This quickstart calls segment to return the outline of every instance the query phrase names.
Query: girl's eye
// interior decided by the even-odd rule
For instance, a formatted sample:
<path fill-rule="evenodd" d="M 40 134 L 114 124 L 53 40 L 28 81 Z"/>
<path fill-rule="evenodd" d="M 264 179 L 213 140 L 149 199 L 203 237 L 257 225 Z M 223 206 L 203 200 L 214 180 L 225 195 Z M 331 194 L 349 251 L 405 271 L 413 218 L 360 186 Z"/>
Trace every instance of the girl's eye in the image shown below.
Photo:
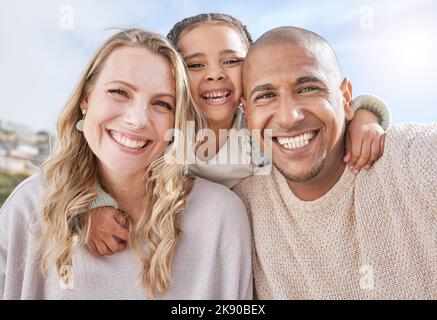
<path fill-rule="evenodd" d="M 243 61 L 242 59 L 229 59 L 231 60 L 226 60 L 224 63 L 224 64 L 231 65 L 237 64 Z"/>
<path fill-rule="evenodd" d="M 267 99 L 275 97 L 275 94 L 273 93 L 265 93 L 263 94 L 262 94 L 256 97 L 255 100 L 256 101 L 260 100 L 261 99 Z"/>
<path fill-rule="evenodd" d="M 109 90 L 108 92 L 114 95 L 121 96 L 123 96 L 127 98 L 129 97 L 126 91 L 119 89 L 111 89 L 113 90 Z"/>
<path fill-rule="evenodd" d="M 198 63 L 195 63 L 187 65 L 188 68 L 191 69 L 199 69 L 203 67 L 203 65 Z"/>
<path fill-rule="evenodd" d="M 173 108 L 170 104 L 163 101 L 157 101 L 156 104 L 157 105 L 168 110 L 172 110 Z"/>
<path fill-rule="evenodd" d="M 298 93 L 304 93 L 316 90 L 320 89 L 319 88 L 310 86 L 311 87 L 305 87 L 299 90 Z"/>

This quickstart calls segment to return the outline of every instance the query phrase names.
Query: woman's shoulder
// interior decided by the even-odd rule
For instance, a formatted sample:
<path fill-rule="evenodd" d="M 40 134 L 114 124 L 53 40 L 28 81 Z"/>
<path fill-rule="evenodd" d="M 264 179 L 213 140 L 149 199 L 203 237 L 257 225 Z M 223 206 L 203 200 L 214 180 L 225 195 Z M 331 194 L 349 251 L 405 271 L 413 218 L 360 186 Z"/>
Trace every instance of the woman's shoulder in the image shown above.
<path fill-rule="evenodd" d="M 196 177 L 195 179 L 193 188 L 187 200 L 187 209 L 195 211 L 200 215 L 214 219 L 221 219 L 230 217 L 233 219 L 241 219 L 246 217 L 246 211 L 242 201 L 235 193 L 225 186 L 202 178 Z"/>
<path fill-rule="evenodd" d="M 211 202 L 230 202 L 234 204 L 236 203 L 240 203 L 241 201 L 239 197 L 227 187 L 219 183 L 214 182 L 200 177 L 195 177 L 193 189 L 190 195 L 194 198 L 199 199 L 207 199 Z"/>
<path fill-rule="evenodd" d="M 17 218 L 23 217 L 23 215 L 33 213 L 34 211 L 39 209 L 46 189 L 46 183 L 41 173 L 37 173 L 22 181 L 14 190 L 6 200 L 2 206 L 0 210 L 0 216 L 8 215 L 9 212 L 14 213 L 14 217 Z M 17 215 L 16 212 L 21 212 L 22 215 Z"/>

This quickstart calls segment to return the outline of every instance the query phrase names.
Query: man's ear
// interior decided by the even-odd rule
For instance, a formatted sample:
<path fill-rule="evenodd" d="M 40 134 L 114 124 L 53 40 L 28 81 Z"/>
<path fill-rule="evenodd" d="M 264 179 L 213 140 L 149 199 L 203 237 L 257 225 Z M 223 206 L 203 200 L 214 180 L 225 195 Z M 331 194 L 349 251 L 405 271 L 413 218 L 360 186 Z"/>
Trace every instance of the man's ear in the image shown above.
<path fill-rule="evenodd" d="M 352 85 L 350 81 L 346 78 L 345 78 L 342 83 L 340 88 L 342 96 L 343 103 L 345 114 L 346 120 L 350 121 L 353 119 L 355 112 L 354 108 L 352 106 Z"/>

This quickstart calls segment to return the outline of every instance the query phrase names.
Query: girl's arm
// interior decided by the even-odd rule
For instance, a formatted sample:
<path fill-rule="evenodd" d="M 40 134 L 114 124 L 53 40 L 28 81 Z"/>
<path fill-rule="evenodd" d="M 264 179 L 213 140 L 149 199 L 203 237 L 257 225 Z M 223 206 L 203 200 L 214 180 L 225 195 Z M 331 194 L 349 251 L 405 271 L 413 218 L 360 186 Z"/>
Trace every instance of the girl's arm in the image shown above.
<path fill-rule="evenodd" d="M 362 95 L 355 98 L 352 103 L 355 110 L 355 117 L 349 124 L 347 128 L 346 141 L 346 151 L 344 160 L 355 174 L 358 174 L 362 167 L 370 168 L 376 160 L 380 158 L 384 151 L 385 131 L 388 127 L 390 123 L 390 112 L 387 106 L 377 97 L 370 95 Z"/>
<path fill-rule="evenodd" d="M 88 233 L 86 241 L 86 245 L 91 254 L 95 256 L 109 256 L 115 253 L 125 250 L 128 240 L 128 221 L 122 212 L 118 209 L 118 205 L 116 201 L 104 191 L 100 190 L 96 199 L 91 203 L 90 210 L 85 213 L 88 217 Z"/>

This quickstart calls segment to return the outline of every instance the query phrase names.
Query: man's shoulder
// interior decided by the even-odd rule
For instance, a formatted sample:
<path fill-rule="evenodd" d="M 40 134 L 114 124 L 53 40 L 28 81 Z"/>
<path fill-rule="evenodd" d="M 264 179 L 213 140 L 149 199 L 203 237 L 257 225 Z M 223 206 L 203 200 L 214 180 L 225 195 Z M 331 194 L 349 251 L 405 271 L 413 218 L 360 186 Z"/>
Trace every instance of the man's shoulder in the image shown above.
<path fill-rule="evenodd" d="M 375 164 L 372 169 L 358 176 L 358 181 L 363 180 L 370 179 L 376 183 L 380 183 L 384 186 L 397 184 L 398 190 L 403 192 L 416 194 L 422 198 L 430 204 L 434 205 L 437 198 L 437 193 L 435 181 L 435 176 L 437 176 L 437 168 L 435 164 L 437 161 L 437 123 L 432 123 L 428 124 L 401 124 L 392 126 L 387 132 L 384 154 Z"/>
<path fill-rule="evenodd" d="M 431 146 L 432 142 L 436 142 L 437 132 L 437 122 L 426 124 L 406 123 L 394 125 L 390 127 L 387 131 L 386 142 L 386 148 L 391 151 L 396 150 L 400 148 L 410 147 L 414 145 L 427 145 Z"/>
<path fill-rule="evenodd" d="M 385 161 L 401 170 L 401 168 L 415 171 L 415 168 L 432 166 L 433 162 L 437 161 L 437 123 L 432 123 L 428 124 L 402 124 L 394 125 L 387 130 L 386 140 L 384 154 L 381 160 Z"/>
<path fill-rule="evenodd" d="M 245 200 L 254 196 L 258 196 L 263 194 L 262 190 L 266 190 L 264 189 L 267 188 L 271 189 L 271 184 L 272 178 L 271 172 L 266 174 L 260 175 L 254 175 L 246 178 L 239 182 L 232 190 L 245 202 L 247 201 Z"/>

